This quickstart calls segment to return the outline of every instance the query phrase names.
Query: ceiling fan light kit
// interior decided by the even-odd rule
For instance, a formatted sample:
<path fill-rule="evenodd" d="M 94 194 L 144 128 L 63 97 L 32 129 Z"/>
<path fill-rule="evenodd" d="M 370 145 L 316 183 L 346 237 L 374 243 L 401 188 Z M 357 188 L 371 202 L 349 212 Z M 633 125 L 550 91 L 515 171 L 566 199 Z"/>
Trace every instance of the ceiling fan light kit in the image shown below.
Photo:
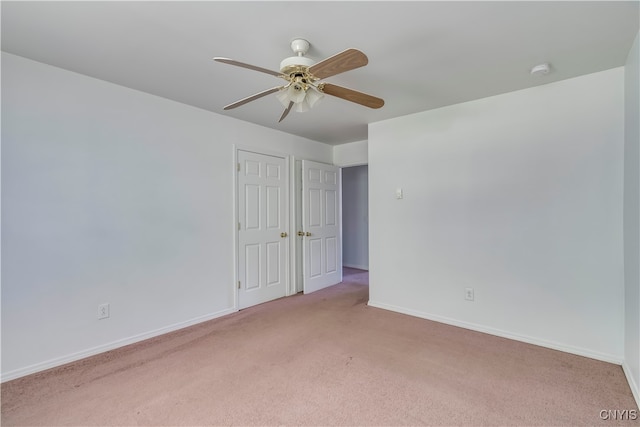
<path fill-rule="evenodd" d="M 289 86 L 289 88 L 280 90 L 276 95 L 278 99 L 284 107 L 288 107 L 289 103 L 293 102 L 295 107 L 295 111 L 300 112 L 305 112 L 311 109 L 318 102 L 325 96 L 317 88 L 311 85 L 304 86 L 300 84 L 296 83 Z"/>
<path fill-rule="evenodd" d="M 280 64 L 280 72 L 274 71 L 244 63 L 227 58 L 215 57 L 216 61 L 273 75 L 288 81 L 285 85 L 269 89 L 235 102 L 224 107 L 225 110 L 235 108 L 275 92 L 278 99 L 286 107 L 279 121 L 283 120 L 294 107 L 296 112 L 305 112 L 310 109 L 327 94 L 372 108 L 381 108 L 385 102 L 380 98 L 339 86 L 326 83 L 318 83 L 319 80 L 366 65 L 369 61 L 365 54 L 356 49 L 348 49 L 318 63 L 304 56 L 308 51 L 310 44 L 306 39 L 293 39 L 290 46 L 296 56 L 285 58 Z"/>

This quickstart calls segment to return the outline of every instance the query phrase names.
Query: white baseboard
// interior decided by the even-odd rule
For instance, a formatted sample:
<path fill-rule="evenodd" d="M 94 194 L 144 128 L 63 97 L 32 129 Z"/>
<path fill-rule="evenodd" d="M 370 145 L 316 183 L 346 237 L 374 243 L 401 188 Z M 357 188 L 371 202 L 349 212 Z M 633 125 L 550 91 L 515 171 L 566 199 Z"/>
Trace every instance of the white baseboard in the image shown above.
<path fill-rule="evenodd" d="M 622 366 L 623 358 L 612 354 L 602 353 L 582 348 L 528 336 L 513 333 L 485 326 L 453 319 L 396 306 L 369 300 L 368 305 L 374 307 L 392 311 L 442 323 L 492 335 L 523 342 L 590 358 Z"/>
<path fill-rule="evenodd" d="M 7 372 L 2 372 L 0 382 L 4 382 L 49 369 L 115 349 L 171 332 L 191 326 L 236 312 L 236 309 L 230 308 L 214 313 L 199 317 L 145 333 L 126 338 L 78 352 Z"/>
<path fill-rule="evenodd" d="M 633 377 L 632 372 L 626 361 L 622 362 L 622 367 L 630 387 L 638 408 L 640 408 L 640 389 L 638 384 Z"/>
<path fill-rule="evenodd" d="M 369 271 L 369 266 L 352 264 L 344 264 L 343 262 L 343 267 L 358 269 L 363 270 Z"/>

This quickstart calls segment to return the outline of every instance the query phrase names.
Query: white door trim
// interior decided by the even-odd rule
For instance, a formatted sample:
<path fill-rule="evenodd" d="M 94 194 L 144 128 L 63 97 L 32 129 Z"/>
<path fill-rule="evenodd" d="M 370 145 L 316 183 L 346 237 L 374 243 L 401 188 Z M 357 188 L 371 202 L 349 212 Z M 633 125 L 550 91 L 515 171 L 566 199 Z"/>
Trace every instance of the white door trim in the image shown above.
<path fill-rule="evenodd" d="M 292 196 L 291 205 L 291 219 L 292 227 L 291 252 L 292 256 L 291 261 L 291 294 L 303 292 L 304 288 L 304 273 L 303 264 L 304 264 L 302 247 L 304 243 L 301 237 L 297 235 L 297 231 L 302 231 L 303 227 L 302 220 L 302 161 L 303 159 L 292 157 L 291 162 L 291 192 Z"/>

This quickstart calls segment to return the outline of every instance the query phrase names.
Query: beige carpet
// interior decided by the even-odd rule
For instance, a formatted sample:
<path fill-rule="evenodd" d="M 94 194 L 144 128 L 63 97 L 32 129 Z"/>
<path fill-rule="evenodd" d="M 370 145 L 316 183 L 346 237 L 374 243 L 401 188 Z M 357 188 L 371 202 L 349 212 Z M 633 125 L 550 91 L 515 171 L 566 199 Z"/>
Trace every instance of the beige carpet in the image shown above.
<path fill-rule="evenodd" d="M 2 384 L 2 425 L 357 425 L 640 425 L 640 421 L 601 420 L 600 410 L 637 410 L 624 374 L 619 366 L 369 307 L 367 273 L 350 269 L 344 283 L 312 294 L 281 299 L 157 338 Z"/>

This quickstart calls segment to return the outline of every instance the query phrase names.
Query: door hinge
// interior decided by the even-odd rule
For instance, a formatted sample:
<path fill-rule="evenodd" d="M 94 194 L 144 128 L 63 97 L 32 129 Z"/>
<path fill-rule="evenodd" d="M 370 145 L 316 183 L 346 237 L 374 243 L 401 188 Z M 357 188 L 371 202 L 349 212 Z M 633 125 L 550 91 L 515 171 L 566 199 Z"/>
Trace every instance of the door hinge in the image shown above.
<path fill-rule="evenodd" d="M 241 168 L 241 166 L 239 162 L 237 164 L 237 171 L 240 172 Z"/>
<path fill-rule="evenodd" d="M 242 223 L 238 222 L 238 229 L 240 232 L 241 228 L 241 224 Z"/>
<path fill-rule="evenodd" d="M 242 282 L 238 281 L 238 289 L 241 289 L 241 283 Z"/>

